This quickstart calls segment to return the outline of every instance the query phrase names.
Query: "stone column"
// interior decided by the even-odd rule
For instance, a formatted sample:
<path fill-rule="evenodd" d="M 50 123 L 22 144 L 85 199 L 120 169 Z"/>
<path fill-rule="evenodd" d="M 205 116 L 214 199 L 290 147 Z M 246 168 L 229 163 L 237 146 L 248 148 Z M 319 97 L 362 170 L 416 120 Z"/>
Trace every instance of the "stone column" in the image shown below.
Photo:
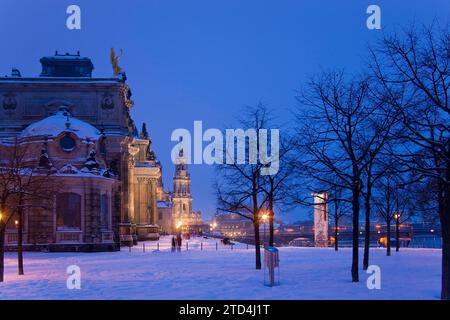
<path fill-rule="evenodd" d="M 120 166 L 121 174 L 121 184 L 122 188 L 121 192 L 122 196 L 121 213 L 120 233 L 121 237 L 121 243 L 125 245 L 129 245 L 137 243 L 134 221 L 134 190 L 133 186 L 134 174 L 134 159 L 133 157 L 136 152 L 135 148 L 131 148 L 129 139 L 125 139 L 122 143 L 121 148 L 121 162 Z"/>

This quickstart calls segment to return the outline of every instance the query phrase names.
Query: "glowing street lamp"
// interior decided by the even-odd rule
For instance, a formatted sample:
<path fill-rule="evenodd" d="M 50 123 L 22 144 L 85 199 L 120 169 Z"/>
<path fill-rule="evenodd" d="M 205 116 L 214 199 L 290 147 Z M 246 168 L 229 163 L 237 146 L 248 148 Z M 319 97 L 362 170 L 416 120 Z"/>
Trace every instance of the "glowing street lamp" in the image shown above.
<path fill-rule="evenodd" d="M 176 227 L 177 230 L 181 228 L 182 224 L 182 221 L 181 220 L 177 222 Z"/>
<path fill-rule="evenodd" d="M 262 221 L 263 219 L 264 227 L 264 236 L 263 240 L 264 238 L 263 242 L 265 243 L 263 243 L 265 246 L 266 238 L 266 223 L 268 218 L 268 214 L 265 212 L 264 212 L 261 217 Z"/>

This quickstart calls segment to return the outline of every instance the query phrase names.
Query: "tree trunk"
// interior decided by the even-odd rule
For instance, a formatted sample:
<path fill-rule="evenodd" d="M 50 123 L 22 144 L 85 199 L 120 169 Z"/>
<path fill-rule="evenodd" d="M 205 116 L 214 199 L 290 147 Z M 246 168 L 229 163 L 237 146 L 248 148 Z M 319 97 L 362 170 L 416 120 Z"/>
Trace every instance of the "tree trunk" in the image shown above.
<path fill-rule="evenodd" d="M 336 215 L 335 217 L 335 235 L 334 233 L 335 238 L 334 247 L 335 251 L 338 251 L 338 228 L 339 224 L 338 223 L 338 219 Z"/>
<path fill-rule="evenodd" d="M 386 247 L 387 245 L 387 256 L 391 256 L 391 219 L 390 214 L 386 220 L 387 224 L 387 231 L 386 235 L 387 241 Z"/>
<path fill-rule="evenodd" d="M 450 240 L 449 236 L 450 226 L 447 220 L 446 225 L 441 222 L 442 234 L 442 267 L 441 290 L 441 299 L 446 300 L 450 300 L 450 244 Z"/>
<path fill-rule="evenodd" d="M 442 241 L 442 267 L 441 290 L 441 299 L 446 300 L 450 300 L 450 185 L 447 184 L 446 186 L 439 185 L 439 195 L 438 195 L 440 219 L 441 223 Z"/>
<path fill-rule="evenodd" d="M 269 198 L 269 239 L 269 246 L 274 246 L 274 219 L 273 200 L 273 195 L 270 195 Z"/>
<path fill-rule="evenodd" d="M 400 248 L 400 231 L 399 229 L 400 225 L 399 218 L 397 218 L 396 221 L 396 252 L 398 252 Z"/>
<path fill-rule="evenodd" d="M 0 283 L 4 281 L 4 252 L 5 234 L 5 230 L 6 226 L 2 223 L 4 222 L 0 222 Z"/>
<path fill-rule="evenodd" d="M 360 190 L 358 181 L 354 185 L 352 192 L 352 207 L 353 223 L 352 256 L 352 266 L 351 268 L 352 282 L 359 282 L 359 272 L 358 268 L 359 260 L 359 206 L 360 208 L 359 202 Z"/>
<path fill-rule="evenodd" d="M 254 230 L 255 236 L 254 234 L 255 242 L 255 251 L 256 265 L 256 269 L 260 270 L 261 268 L 261 255 L 260 244 L 259 225 L 259 215 L 256 215 L 253 222 L 254 226 Z"/>
<path fill-rule="evenodd" d="M 18 258 L 18 274 L 20 275 L 24 275 L 23 258 L 23 215 L 22 208 L 19 207 L 18 212 L 18 226 L 17 224 L 18 230 L 18 252 L 17 250 Z"/>
<path fill-rule="evenodd" d="M 0 283 L 4 281 L 4 258 L 5 242 L 5 238 L 6 222 L 0 219 Z M 0 207 L 0 214 L 6 215 L 5 214 L 5 202 L 2 200 Z M 6 217 L 3 218 L 6 219 Z"/>
<path fill-rule="evenodd" d="M 364 249 L 363 266 L 363 270 L 367 270 L 369 265 L 369 261 L 370 239 L 370 221 L 371 209 L 370 205 L 371 195 L 371 187 L 369 184 L 367 187 L 367 194 L 365 200 L 365 236 Z"/>

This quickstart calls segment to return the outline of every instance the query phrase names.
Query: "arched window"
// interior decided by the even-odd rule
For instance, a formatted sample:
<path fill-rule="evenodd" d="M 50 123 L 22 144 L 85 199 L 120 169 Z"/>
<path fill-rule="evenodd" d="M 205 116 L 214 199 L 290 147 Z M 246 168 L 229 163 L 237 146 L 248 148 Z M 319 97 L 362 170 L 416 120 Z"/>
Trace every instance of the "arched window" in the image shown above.
<path fill-rule="evenodd" d="M 61 193 L 56 196 L 56 205 L 57 227 L 59 229 L 81 229 L 81 196 L 75 193 Z"/>
<path fill-rule="evenodd" d="M 109 206 L 108 202 L 109 198 L 108 198 L 107 194 L 102 194 L 100 197 L 100 213 L 101 225 L 102 229 L 109 229 Z"/>
<path fill-rule="evenodd" d="M 66 133 L 60 140 L 60 145 L 61 147 L 64 151 L 69 152 L 75 149 L 76 145 L 76 143 L 71 134 Z"/>

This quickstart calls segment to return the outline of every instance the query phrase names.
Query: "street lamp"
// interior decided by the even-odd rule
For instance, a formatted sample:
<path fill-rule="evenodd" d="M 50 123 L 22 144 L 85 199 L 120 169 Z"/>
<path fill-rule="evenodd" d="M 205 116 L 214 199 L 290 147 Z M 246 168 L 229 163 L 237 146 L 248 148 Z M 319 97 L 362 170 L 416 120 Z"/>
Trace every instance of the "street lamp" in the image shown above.
<path fill-rule="evenodd" d="M 263 221 L 264 225 L 264 238 L 263 243 L 265 247 L 266 237 L 266 224 L 268 217 L 267 213 L 263 213 L 261 217 Z"/>
<path fill-rule="evenodd" d="M 394 218 L 396 225 L 396 249 L 397 253 L 399 251 L 400 243 L 399 237 L 400 235 L 399 229 L 400 223 L 400 213 L 396 212 L 398 213 L 394 214 Z"/>

